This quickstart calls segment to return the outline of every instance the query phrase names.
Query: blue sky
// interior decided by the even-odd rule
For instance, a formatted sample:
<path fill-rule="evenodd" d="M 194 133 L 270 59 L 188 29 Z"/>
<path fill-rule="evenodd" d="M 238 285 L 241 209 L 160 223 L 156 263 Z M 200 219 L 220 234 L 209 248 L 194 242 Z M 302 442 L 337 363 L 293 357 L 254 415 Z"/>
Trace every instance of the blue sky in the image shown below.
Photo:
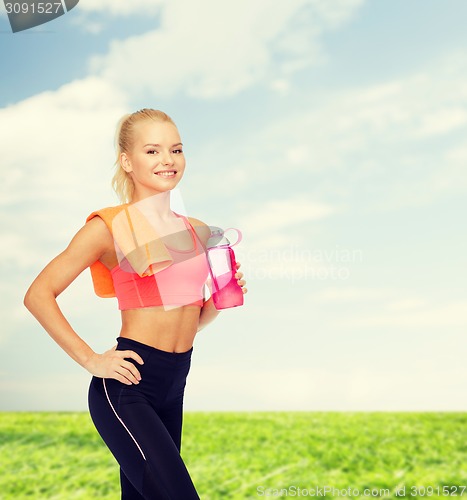
<path fill-rule="evenodd" d="M 0 12 L 2 161 L 1 226 L 3 248 L 0 346 L 5 355 L 0 372 L 1 410 L 85 410 L 89 374 L 58 348 L 21 304 L 24 293 L 38 272 L 65 247 L 91 211 L 119 203 L 111 190 L 114 130 L 120 115 L 145 107 L 161 108 L 175 119 L 185 145 L 187 169 L 177 193 L 187 213 L 211 225 L 241 228 L 244 241 L 235 249 L 249 288 L 244 307 L 225 311 L 196 337 L 185 405 L 186 410 L 463 410 L 467 408 L 465 363 L 467 319 L 465 214 L 467 186 L 467 61 L 466 6 L 464 2 L 335 0 L 295 0 L 274 6 L 262 0 L 236 2 L 143 0 L 82 0 L 71 12 L 45 25 L 12 35 L 5 12 Z M 116 301 L 94 296 L 88 269 L 59 298 L 59 304 L 75 330 L 99 353 L 114 345 L 120 326 Z"/>

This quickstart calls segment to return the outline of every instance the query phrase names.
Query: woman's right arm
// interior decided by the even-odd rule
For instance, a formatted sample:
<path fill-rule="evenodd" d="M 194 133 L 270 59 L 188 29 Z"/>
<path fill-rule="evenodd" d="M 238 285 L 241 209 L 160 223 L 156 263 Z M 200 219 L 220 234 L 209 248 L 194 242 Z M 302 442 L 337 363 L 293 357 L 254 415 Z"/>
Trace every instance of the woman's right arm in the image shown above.
<path fill-rule="evenodd" d="M 73 359 L 93 375 L 104 378 L 114 378 L 126 384 L 138 383 L 140 375 L 135 365 L 122 359 L 129 356 L 142 364 L 143 360 L 135 351 L 118 351 L 113 348 L 103 354 L 97 354 L 91 348 L 73 329 L 59 308 L 56 299 L 76 278 L 83 271 L 113 247 L 113 239 L 103 220 L 98 217 L 94 217 L 77 232 L 66 249 L 51 261 L 36 278 L 28 289 L 24 298 L 24 304 L 58 345 Z"/>

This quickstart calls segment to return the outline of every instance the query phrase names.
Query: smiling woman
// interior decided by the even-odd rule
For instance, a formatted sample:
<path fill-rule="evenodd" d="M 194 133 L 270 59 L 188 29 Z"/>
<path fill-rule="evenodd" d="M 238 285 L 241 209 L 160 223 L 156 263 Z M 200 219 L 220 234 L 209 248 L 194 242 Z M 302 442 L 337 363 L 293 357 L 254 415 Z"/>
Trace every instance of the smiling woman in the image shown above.
<path fill-rule="evenodd" d="M 76 361 L 93 375 L 88 392 L 89 410 L 96 428 L 120 465 L 122 499 L 198 499 L 198 494 L 180 454 L 182 429 L 184 391 L 190 367 L 194 340 L 198 331 L 216 318 L 219 312 L 214 306 L 212 296 L 207 301 L 203 293 L 209 274 L 206 245 L 211 233 L 209 226 L 197 219 L 172 212 L 170 205 L 170 192 L 182 179 L 185 169 L 185 158 L 177 127 L 168 115 L 158 110 L 144 109 L 123 117 L 118 126 L 116 140 L 117 151 L 116 172 L 112 183 L 123 204 L 101 209 L 92 213 L 64 251 L 49 263 L 28 289 L 24 303 L 53 339 Z M 117 297 L 122 319 L 122 326 L 115 346 L 102 354 L 97 354 L 77 335 L 59 309 L 56 298 L 86 267 L 90 267 L 95 291 L 100 297 Z M 247 293 L 241 271 L 234 274 L 243 292 Z"/>
<path fill-rule="evenodd" d="M 123 170 L 127 173 L 132 173 L 132 177 L 133 183 L 144 183 L 144 179 L 147 177 L 153 178 L 153 174 L 162 177 L 169 177 L 173 180 L 178 182 L 183 174 L 185 167 L 185 160 L 183 151 L 180 147 L 178 132 L 175 126 L 168 122 L 148 122 L 139 124 L 138 129 L 138 135 L 139 139 L 136 140 L 131 152 L 123 152 L 121 155 L 121 163 Z M 145 138 L 154 135 L 160 137 L 162 144 L 147 144 L 143 145 Z M 143 194 L 146 192 L 140 185 Z M 178 142 L 171 144 L 178 139 Z"/>
<path fill-rule="evenodd" d="M 181 142 L 176 125 L 170 117 L 162 111 L 144 109 L 137 113 L 126 115 L 121 119 L 117 129 L 116 142 L 117 156 L 116 161 L 117 169 L 112 182 L 115 190 L 122 200 L 128 201 L 133 198 L 135 183 L 134 176 L 138 176 L 138 171 L 145 166 L 150 169 L 155 167 L 158 163 L 163 165 L 168 156 L 171 161 L 176 160 L 176 165 L 171 165 L 171 170 L 175 172 L 173 176 L 178 182 L 183 175 L 185 167 L 185 160 Z M 158 138 L 157 143 L 151 143 L 154 137 Z M 163 171 L 163 166 L 153 174 Z M 153 155 L 158 160 L 147 158 Z M 136 174 L 128 175 L 136 169 Z"/>

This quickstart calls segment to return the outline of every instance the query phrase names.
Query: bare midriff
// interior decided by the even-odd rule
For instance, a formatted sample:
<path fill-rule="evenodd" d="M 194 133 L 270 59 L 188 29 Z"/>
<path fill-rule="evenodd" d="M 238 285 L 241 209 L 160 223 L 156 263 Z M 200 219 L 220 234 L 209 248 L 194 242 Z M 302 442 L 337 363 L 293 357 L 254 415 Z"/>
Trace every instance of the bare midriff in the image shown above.
<path fill-rule="evenodd" d="M 120 332 L 120 336 L 132 339 L 162 350 L 170 352 L 187 352 L 192 346 L 197 332 L 201 308 L 199 305 L 185 305 L 170 309 L 159 306 L 135 309 L 130 309 L 121 311 L 122 321 L 122 327 Z"/>

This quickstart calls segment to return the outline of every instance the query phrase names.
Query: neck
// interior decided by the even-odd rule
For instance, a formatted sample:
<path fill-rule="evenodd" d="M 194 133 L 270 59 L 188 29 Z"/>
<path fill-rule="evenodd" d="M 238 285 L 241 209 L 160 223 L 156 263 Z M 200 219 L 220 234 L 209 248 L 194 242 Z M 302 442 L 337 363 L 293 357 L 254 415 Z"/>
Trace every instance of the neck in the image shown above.
<path fill-rule="evenodd" d="M 161 193 L 144 196 L 134 196 L 130 204 L 143 211 L 150 213 L 154 216 L 154 215 L 158 215 L 162 219 L 168 219 L 173 217 L 173 215 L 170 206 L 170 191 L 166 191 Z"/>

